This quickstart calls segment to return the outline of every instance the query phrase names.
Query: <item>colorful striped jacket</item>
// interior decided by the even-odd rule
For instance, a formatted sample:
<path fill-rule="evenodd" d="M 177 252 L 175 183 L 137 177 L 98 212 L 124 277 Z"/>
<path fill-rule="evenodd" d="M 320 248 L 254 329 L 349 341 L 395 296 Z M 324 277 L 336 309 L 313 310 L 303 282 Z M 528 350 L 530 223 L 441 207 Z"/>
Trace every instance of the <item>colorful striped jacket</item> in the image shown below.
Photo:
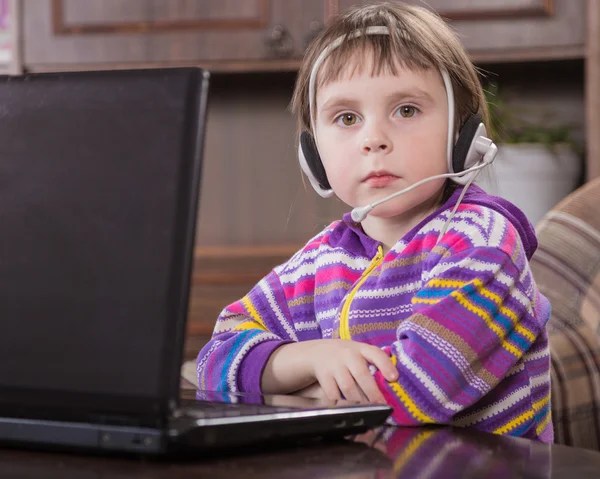
<path fill-rule="evenodd" d="M 458 197 L 459 190 L 441 207 L 406 234 L 384 257 L 380 243 L 368 237 L 348 215 L 327 227 L 286 263 L 276 267 L 241 300 L 226 307 L 218 318 L 211 341 L 199 352 L 197 368 L 199 388 L 208 390 L 260 392 L 261 373 L 271 353 L 284 343 L 324 338 L 339 338 L 364 342 L 380 347 L 389 355 L 399 371 L 399 380 L 388 383 L 379 371 L 373 370 L 374 378 L 389 404 L 393 406 L 392 422 L 398 425 L 446 424 L 553 442 L 550 402 L 550 361 L 546 326 L 550 313 L 550 303 L 537 289 L 528 262 L 537 246 L 534 230 L 521 211 L 506 201 L 490 195 L 471 185 L 446 232 L 436 245 L 436 240 Z"/>

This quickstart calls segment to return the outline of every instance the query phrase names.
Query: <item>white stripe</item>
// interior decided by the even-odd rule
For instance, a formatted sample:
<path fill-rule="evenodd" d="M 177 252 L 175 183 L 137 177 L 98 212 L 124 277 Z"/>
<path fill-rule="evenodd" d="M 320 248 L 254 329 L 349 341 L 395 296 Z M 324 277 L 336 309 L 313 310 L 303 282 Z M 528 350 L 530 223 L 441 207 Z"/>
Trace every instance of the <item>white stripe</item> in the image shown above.
<path fill-rule="evenodd" d="M 444 260 L 437 264 L 428 272 L 424 272 L 423 276 L 426 281 L 434 277 L 436 277 L 453 268 L 467 268 L 477 272 L 495 272 L 499 269 L 499 265 L 495 263 L 484 262 L 480 260 L 469 257 L 467 257 L 457 262 L 453 262 Z"/>
<path fill-rule="evenodd" d="M 497 263 L 484 262 L 480 260 L 472 258 L 466 258 L 458 262 L 442 262 L 433 267 L 430 271 L 423 274 L 424 280 L 428 281 L 432 278 L 438 277 L 447 271 L 453 268 L 469 269 L 475 272 L 491 272 L 495 274 L 495 280 L 511 289 L 511 296 L 525 308 L 529 314 L 533 315 L 533 310 L 531 302 L 528 296 L 517 287 L 515 287 L 515 280 L 511 277 L 502 271 Z"/>
<path fill-rule="evenodd" d="M 295 323 L 295 327 L 297 331 L 302 331 L 314 329 L 318 329 L 319 325 L 316 321 L 300 321 L 302 322 L 297 322 Z"/>
<path fill-rule="evenodd" d="M 487 246 L 487 238 L 476 228 L 474 228 L 472 224 L 462 220 L 455 220 L 456 216 L 452 220 L 447 231 L 453 230 L 460 233 L 469 239 L 473 247 Z M 435 232 L 440 232 L 445 222 L 444 218 L 440 215 L 428 223 L 419 233 L 425 234 Z"/>
<path fill-rule="evenodd" d="M 550 383 L 550 372 L 548 371 L 549 372 L 539 375 L 530 377 L 530 383 L 533 388 L 538 387 L 544 385 L 549 385 Z"/>
<path fill-rule="evenodd" d="M 484 236 L 480 230 L 473 228 L 473 225 L 463 220 L 461 221 L 456 221 L 453 219 L 449 227 L 448 231 L 453 230 L 460 233 L 469 239 L 474 247 L 484 246 L 488 246 L 488 240 L 487 236 Z"/>
<path fill-rule="evenodd" d="M 483 246 L 487 245 L 487 225 L 490 223 L 489 214 L 494 211 L 488 208 L 482 207 L 481 213 L 472 211 L 463 211 L 456 214 L 450 223 L 449 228 L 460 232 L 472 240 L 475 246 Z M 416 235 L 425 235 L 431 233 L 436 233 L 440 231 L 447 220 L 450 212 L 446 211 L 433 219 L 420 230 Z M 467 222 L 468 218 L 473 222 Z"/>
<path fill-rule="evenodd" d="M 500 245 L 507 231 L 508 225 L 508 221 L 501 214 L 497 214 L 493 216 L 492 221 L 491 230 L 489 234 L 489 246 L 496 247 Z"/>
<path fill-rule="evenodd" d="M 298 340 L 296 333 L 292 326 L 289 323 L 287 319 L 284 315 L 281 309 L 275 300 L 274 296 L 272 291 L 265 280 L 261 280 L 259 283 L 259 286 L 264 295 L 267 299 L 272 311 L 274 312 L 279 323 L 285 330 L 288 335 L 288 337 L 296 341 Z"/>
<path fill-rule="evenodd" d="M 331 308 L 331 309 L 324 311 L 317 311 L 316 314 L 316 320 L 320 323 L 326 320 L 336 316 L 337 313 L 339 308 Z"/>
<path fill-rule="evenodd" d="M 332 328 L 322 329 L 322 335 L 323 339 L 327 339 L 332 337 L 333 331 L 333 329 Z"/>
<path fill-rule="evenodd" d="M 279 277 L 282 284 L 294 284 L 299 281 L 302 277 L 314 275 L 316 271 L 329 265 L 338 267 L 343 265 L 350 269 L 358 272 L 362 272 L 366 269 L 370 262 L 369 258 L 360 258 L 352 257 L 337 250 L 325 253 L 318 257 L 315 262 L 306 262 L 295 269 L 287 267 L 283 268 L 279 274 Z"/>
<path fill-rule="evenodd" d="M 291 285 L 295 284 L 305 277 L 315 276 L 316 268 L 313 263 L 306 263 L 289 274 L 286 267 L 281 273 L 278 273 L 279 278 L 282 285 L 290 284 Z"/>
<path fill-rule="evenodd" d="M 415 363 L 412 360 L 406 353 L 404 349 L 401 341 L 396 341 L 394 345 L 397 352 L 397 357 L 402 364 L 420 381 L 435 398 L 439 402 L 441 406 L 455 412 L 462 410 L 463 406 L 452 401 L 448 397 L 440 387 Z"/>
<path fill-rule="evenodd" d="M 225 319 L 218 319 L 215 325 L 213 334 L 223 333 L 229 331 L 237 326 L 246 320 L 250 318 L 241 314 L 236 314 L 233 317 Z"/>
<path fill-rule="evenodd" d="M 466 359 L 452 344 L 444 340 L 440 337 L 430 332 L 429 330 L 409 321 L 405 321 L 397 330 L 397 338 L 405 331 L 411 331 L 417 333 L 430 344 L 450 359 L 462 374 L 470 385 L 484 394 L 490 391 L 490 386 L 482 379 L 475 374 L 470 363 Z"/>
<path fill-rule="evenodd" d="M 354 297 L 357 298 L 367 298 L 371 299 L 378 298 L 387 298 L 395 296 L 404 293 L 416 292 L 420 289 L 422 285 L 422 281 L 418 281 L 402 285 L 394 288 L 390 288 L 370 290 L 362 289 L 358 290 Z"/>
<path fill-rule="evenodd" d="M 196 369 L 197 379 L 199 384 L 201 370 L 205 366 L 207 361 L 210 356 L 223 342 L 224 341 L 219 340 L 215 340 L 211 346 L 208 352 L 203 356 L 201 360 L 197 362 Z"/>
<path fill-rule="evenodd" d="M 539 351 L 537 351 L 534 353 L 529 352 L 524 354 L 523 359 L 526 362 L 545 358 L 550 356 L 549 346 L 547 345 L 543 350 Z"/>
<path fill-rule="evenodd" d="M 295 254 L 289 259 L 285 266 L 292 269 L 298 267 L 303 263 L 314 259 L 326 251 L 334 251 L 340 248 L 333 248 L 329 245 L 325 243 L 321 243 L 318 247 L 313 249 L 307 250 L 306 247 Z"/>
<path fill-rule="evenodd" d="M 408 313 L 412 313 L 413 308 L 411 304 L 403 304 L 396 307 L 391 308 L 375 309 L 367 309 L 369 310 L 362 309 L 354 310 L 349 313 L 349 319 L 367 318 L 380 317 L 391 316 L 395 316 L 399 314 Z M 402 319 L 400 318 L 394 318 L 397 319 Z"/>
<path fill-rule="evenodd" d="M 529 397 L 531 393 L 531 387 L 525 386 L 515 391 L 498 402 L 490 405 L 487 408 L 477 411 L 453 421 L 452 425 L 463 427 L 470 426 L 479 422 L 497 415 L 513 406 L 525 398 Z"/>
<path fill-rule="evenodd" d="M 505 376 L 505 378 L 511 376 L 520 372 L 524 370 L 525 368 L 524 363 L 521 359 L 515 366 L 513 366 Z"/>
<path fill-rule="evenodd" d="M 307 241 L 305 247 L 294 254 L 285 264 L 293 267 L 304 261 L 304 257 L 310 259 L 317 256 L 325 249 L 331 249 L 331 246 L 321 241 L 327 233 L 329 233 L 341 222 L 337 221 L 332 223 L 324 229 Z M 319 247 L 314 248 L 314 244 L 320 242 Z M 312 250 L 307 251 L 308 245 L 311 245 Z"/>

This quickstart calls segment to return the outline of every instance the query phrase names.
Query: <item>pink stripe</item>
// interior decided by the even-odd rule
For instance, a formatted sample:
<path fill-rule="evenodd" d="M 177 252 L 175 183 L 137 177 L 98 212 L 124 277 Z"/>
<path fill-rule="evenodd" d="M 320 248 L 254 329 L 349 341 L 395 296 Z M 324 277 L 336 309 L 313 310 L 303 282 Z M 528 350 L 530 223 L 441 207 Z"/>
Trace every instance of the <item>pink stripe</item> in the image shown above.
<path fill-rule="evenodd" d="M 300 296 L 314 294 L 315 288 L 325 286 L 335 281 L 346 281 L 352 285 L 360 278 L 361 274 L 340 265 L 330 265 L 332 266 L 320 268 L 316 280 L 313 275 L 309 275 L 305 278 L 299 280 L 293 284 L 289 284 L 283 285 L 283 290 L 288 301 L 291 301 Z"/>
<path fill-rule="evenodd" d="M 392 415 L 393 420 L 398 424 L 404 426 L 420 424 L 407 412 L 397 396 L 393 392 L 385 379 L 381 373 L 377 371 L 374 376 L 378 386 L 386 401 L 386 403 L 394 408 Z"/>

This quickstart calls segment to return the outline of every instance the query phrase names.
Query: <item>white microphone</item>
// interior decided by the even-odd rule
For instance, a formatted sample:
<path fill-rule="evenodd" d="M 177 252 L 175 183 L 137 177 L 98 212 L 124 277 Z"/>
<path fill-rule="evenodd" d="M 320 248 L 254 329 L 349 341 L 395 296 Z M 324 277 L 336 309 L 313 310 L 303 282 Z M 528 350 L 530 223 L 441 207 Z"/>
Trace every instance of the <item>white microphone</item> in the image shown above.
<path fill-rule="evenodd" d="M 423 179 L 406 188 L 392 194 L 387 197 L 372 203 L 366 206 L 354 208 L 351 213 L 352 220 L 356 222 L 362 222 L 375 207 L 396 197 L 408 192 L 417 187 L 427 182 L 443 178 L 447 178 L 460 177 L 473 172 L 480 170 L 492 163 L 497 153 L 497 146 L 488 139 L 486 138 L 487 141 L 486 150 L 481 163 L 457 173 L 449 173 L 437 175 Z M 484 137 L 479 137 L 478 140 L 483 140 Z"/>

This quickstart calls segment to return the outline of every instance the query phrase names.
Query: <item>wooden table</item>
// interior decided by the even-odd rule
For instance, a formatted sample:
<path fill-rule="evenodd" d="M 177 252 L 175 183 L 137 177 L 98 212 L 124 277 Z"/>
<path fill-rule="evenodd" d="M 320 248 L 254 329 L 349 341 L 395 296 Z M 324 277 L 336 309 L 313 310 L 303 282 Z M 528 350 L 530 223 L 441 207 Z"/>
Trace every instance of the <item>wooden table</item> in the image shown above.
<path fill-rule="evenodd" d="M 235 450 L 225 454 L 190 459 L 162 460 L 134 457 L 116 457 L 5 449 L 0 451 L 0 477 L 37 478 L 187 478 L 209 477 L 214 478 L 361 478 L 469 478 L 502 479 L 514 477 L 583 479 L 600 477 L 600 453 L 557 445 L 549 446 L 537 442 L 449 428 L 383 428 L 346 441 L 283 447 L 276 449 Z"/>

